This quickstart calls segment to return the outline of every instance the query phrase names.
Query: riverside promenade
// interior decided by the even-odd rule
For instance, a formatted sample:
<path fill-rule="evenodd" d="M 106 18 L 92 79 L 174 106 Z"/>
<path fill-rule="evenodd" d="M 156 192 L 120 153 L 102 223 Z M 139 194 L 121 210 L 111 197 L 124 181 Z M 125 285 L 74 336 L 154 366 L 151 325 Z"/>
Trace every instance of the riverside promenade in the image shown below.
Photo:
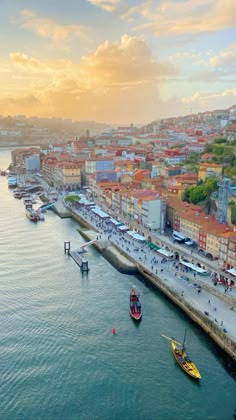
<path fill-rule="evenodd" d="M 145 241 L 141 242 L 133 239 L 126 233 L 121 231 L 108 220 L 103 220 L 93 212 L 91 208 L 82 206 L 77 206 L 70 204 L 65 206 L 70 211 L 72 216 L 87 227 L 79 232 L 87 239 L 97 239 L 97 248 L 105 242 L 110 250 L 110 255 L 108 259 L 113 264 L 118 254 L 111 251 L 112 247 L 137 267 L 138 271 L 172 301 L 177 305 L 196 323 L 227 353 L 236 361 L 236 290 L 234 288 L 226 293 L 224 287 L 220 285 L 214 286 L 212 280 L 211 273 L 205 277 L 198 275 L 186 270 L 179 262 L 172 259 L 163 258 L 155 251 L 150 249 L 147 245 Z M 104 246 L 102 246 L 102 252 L 104 252 Z"/>

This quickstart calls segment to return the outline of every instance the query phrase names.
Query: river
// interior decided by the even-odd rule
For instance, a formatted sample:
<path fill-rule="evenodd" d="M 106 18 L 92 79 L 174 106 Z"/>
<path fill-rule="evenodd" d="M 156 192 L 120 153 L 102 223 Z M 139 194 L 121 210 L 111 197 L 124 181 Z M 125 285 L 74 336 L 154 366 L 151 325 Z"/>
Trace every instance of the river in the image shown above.
<path fill-rule="evenodd" d="M 64 255 L 64 241 L 70 240 L 72 247 L 76 248 L 85 241 L 77 231 L 78 223 L 71 219 L 61 219 L 50 210 L 46 213 L 44 222 L 32 223 L 25 217 L 23 202 L 14 198 L 7 185 L 7 178 L 2 176 L 0 180 L 0 326 L 0 420 L 36 419 L 43 420 L 96 420 L 132 420 L 231 419 L 236 402 L 236 385 L 233 367 L 204 333 L 162 295 L 137 277 L 122 274 L 115 270 L 93 247 L 89 248 L 88 256 L 90 269 L 88 274 L 81 274 L 79 268 L 71 258 Z M 202 375 L 201 384 L 196 383 L 183 372 L 175 362 L 171 353 L 169 341 L 161 337 L 161 333 L 182 339 L 187 328 L 187 346 L 189 354 L 196 363 Z M 143 319 L 137 326 L 129 316 L 129 293 L 133 284 L 139 290 L 143 311 Z M 10 150 L 0 148 L 0 168 L 6 169 L 11 161 Z M 114 326 L 118 332 L 115 336 L 110 332 Z"/>

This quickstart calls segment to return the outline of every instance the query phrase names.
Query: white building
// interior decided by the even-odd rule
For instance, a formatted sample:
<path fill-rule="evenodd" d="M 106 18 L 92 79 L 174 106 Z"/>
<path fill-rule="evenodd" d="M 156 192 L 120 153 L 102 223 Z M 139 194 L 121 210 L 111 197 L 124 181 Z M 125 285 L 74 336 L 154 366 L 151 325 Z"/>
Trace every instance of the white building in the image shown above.
<path fill-rule="evenodd" d="M 147 228 L 154 230 L 160 230 L 162 227 L 162 201 L 157 195 L 157 198 L 152 200 L 143 200 L 142 203 L 142 224 Z"/>
<path fill-rule="evenodd" d="M 34 154 L 30 156 L 26 156 L 24 159 L 25 167 L 26 171 L 31 172 L 35 172 L 40 171 L 40 154 Z"/>

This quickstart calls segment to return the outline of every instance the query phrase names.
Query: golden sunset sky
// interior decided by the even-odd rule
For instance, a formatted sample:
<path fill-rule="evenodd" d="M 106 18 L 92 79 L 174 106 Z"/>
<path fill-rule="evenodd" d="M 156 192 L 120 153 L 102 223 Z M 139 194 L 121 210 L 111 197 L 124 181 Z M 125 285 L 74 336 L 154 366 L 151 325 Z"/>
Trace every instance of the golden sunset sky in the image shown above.
<path fill-rule="evenodd" d="M 0 0 L 1 45 L 0 56 L 0 90 L 0 114 L 71 118 L 75 120 L 92 120 L 108 123 L 131 123 L 142 124 L 161 117 L 174 116 L 228 107 L 236 103 L 236 0 L 149 0 L 145 1 L 133 0 Z"/>

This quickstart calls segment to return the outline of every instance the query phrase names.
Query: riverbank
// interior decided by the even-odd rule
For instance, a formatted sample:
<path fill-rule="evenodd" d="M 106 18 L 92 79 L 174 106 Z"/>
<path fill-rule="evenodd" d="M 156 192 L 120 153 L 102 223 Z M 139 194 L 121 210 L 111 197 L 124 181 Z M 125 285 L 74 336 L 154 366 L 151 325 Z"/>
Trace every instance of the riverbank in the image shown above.
<path fill-rule="evenodd" d="M 104 240 L 98 239 L 93 245 L 104 257 L 107 261 L 113 265 L 119 272 L 126 274 L 137 274 L 138 270 L 136 264 L 132 263 L 127 257 L 123 255 L 112 245 L 111 245 L 109 240 Z M 98 238 L 95 232 L 91 230 L 78 229 L 79 233 L 87 240 L 92 240 Z"/>
<path fill-rule="evenodd" d="M 186 289 L 185 284 L 181 283 L 180 288 L 173 286 L 173 279 L 168 278 L 162 269 L 163 275 L 153 273 L 152 271 L 144 267 L 143 263 L 139 262 L 119 246 L 115 245 L 109 241 L 106 236 L 94 245 L 104 256 L 112 264 L 118 269 L 125 270 L 132 263 L 135 270 L 145 277 L 151 284 L 157 288 L 168 298 L 182 310 L 191 319 L 202 328 L 209 337 L 224 351 L 234 360 L 236 360 L 236 342 L 225 328 L 222 328 L 223 322 L 219 323 L 209 312 L 204 310 L 187 297 L 191 289 Z M 77 213 L 79 212 L 70 207 L 71 216 L 87 229 L 80 229 L 79 231 L 86 239 L 91 240 L 97 237 L 101 233 L 101 229 L 96 229 L 93 223 L 82 215 Z M 219 303 L 222 295 L 214 298 L 218 305 L 221 305 L 223 315 L 227 309 L 229 312 L 229 307 L 224 307 L 224 312 L 222 304 L 227 305 L 229 300 L 234 302 L 234 298 L 229 296 L 225 296 L 226 302 Z M 212 295 L 210 286 L 204 288 L 205 299 L 212 300 Z M 232 311 L 227 314 L 233 318 L 236 314 Z M 219 291 L 215 291 L 215 294 L 218 295 Z M 185 289 L 184 293 L 179 290 Z M 172 271 L 172 278 L 175 276 Z M 104 247 L 105 238 L 107 240 Z M 224 325 L 227 322 L 225 318 Z"/>
<path fill-rule="evenodd" d="M 111 244 L 109 240 L 101 240 L 101 239 L 92 245 L 107 259 L 108 263 L 109 262 L 119 271 L 125 274 L 137 274 L 138 271 L 136 265 L 123 255 Z M 79 232 L 85 239 L 90 240 L 96 239 L 98 237 L 97 233 L 100 233 L 95 230 L 93 226 L 90 224 L 83 218 L 71 209 L 70 209 L 72 217 L 82 225 L 87 228 L 87 230 L 83 229 L 78 229 Z"/>

